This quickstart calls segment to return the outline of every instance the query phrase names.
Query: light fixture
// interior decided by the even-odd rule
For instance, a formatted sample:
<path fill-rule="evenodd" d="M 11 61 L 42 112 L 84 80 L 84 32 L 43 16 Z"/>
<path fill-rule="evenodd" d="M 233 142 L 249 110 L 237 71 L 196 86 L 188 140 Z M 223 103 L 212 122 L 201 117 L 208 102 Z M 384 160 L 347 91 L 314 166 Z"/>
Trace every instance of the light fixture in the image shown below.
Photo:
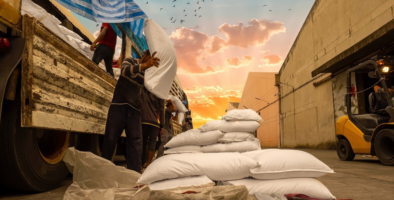
<path fill-rule="evenodd" d="M 384 64 L 384 60 L 382 59 L 378 61 L 378 65 L 381 66 L 385 65 Z"/>
<path fill-rule="evenodd" d="M 382 72 L 384 73 L 388 73 L 389 72 L 389 68 L 390 67 L 386 66 L 382 68 Z"/>

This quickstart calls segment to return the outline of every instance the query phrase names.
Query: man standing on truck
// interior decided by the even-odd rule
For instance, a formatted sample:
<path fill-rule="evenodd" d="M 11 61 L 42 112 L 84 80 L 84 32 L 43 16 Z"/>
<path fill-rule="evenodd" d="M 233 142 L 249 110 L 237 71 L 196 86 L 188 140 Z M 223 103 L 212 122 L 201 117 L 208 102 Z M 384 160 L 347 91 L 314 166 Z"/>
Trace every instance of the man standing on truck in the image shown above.
<path fill-rule="evenodd" d="M 168 100 L 166 105 L 167 107 L 165 111 L 165 121 L 164 132 L 161 136 L 161 143 L 158 151 L 157 158 L 158 158 L 164 155 L 164 147 L 167 143 L 167 142 L 171 140 L 173 136 L 173 133 L 171 127 L 172 120 L 176 118 L 178 114 L 178 112 L 175 117 L 172 117 L 172 113 L 175 112 L 177 112 L 177 109 L 173 102 L 170 100 Z"/>
<path fill-rule="evenodd" d="M 153 66 L 159 67 L 159 59 L 155 57 L 156 52 L 154 52 L 151 57 L 147 50 L 142 58 L 138 60 L 131 57 L 124 60 L 122 64 L 121 74 L 115 88 L 112 102 L 109 108 L 104 139 L 102 150 L 102 157 L 111 160 L 115 149 L 116 144 L 120 138 L 124 129 L 126 133 L 126 152 L 127 168 L 135 171 L 141 173 L 142 166 L 141 162 L 142 150 L 142 136 L 140 110 L 140 96 L 144 81 L 144 77 L 139 73 Z"/>
<path fill-rule="evenodd" d="M 155 150 L 156 140 L 159 134 L 163 134 L 164 130 L 165 113 L 164 108 L 164 100 L 157 97 L 146 89 L 144 88 L 141 95 L 141 109 L 140 109 L 142 125 L 143 141 L 143 147 L 142 162 L 144 168 L 150 165 L 154 155 Z M 160 117 L 160 125 L 158 122 Z"/>
<path fill-rule="evenodd" d="M 105 63 L 106 71 L 114 77 L 114 73 L 112 67 L 113 60 L 113 56 L 115 52 L 116 43 L 117 39 L 117 35 L 109 23 L 103 23 L 101 27 L 100 34 L 92 44 L 90 48 L 94 53 L 92 59 L 92 61 L 98 65 L 103 59 Z"/>

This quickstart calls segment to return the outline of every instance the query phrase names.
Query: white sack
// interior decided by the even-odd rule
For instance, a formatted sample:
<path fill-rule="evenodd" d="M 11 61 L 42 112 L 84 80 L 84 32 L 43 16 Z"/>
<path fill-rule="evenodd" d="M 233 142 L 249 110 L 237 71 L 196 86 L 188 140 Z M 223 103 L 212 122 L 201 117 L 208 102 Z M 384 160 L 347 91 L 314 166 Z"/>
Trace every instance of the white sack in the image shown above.
<path fill-rule="evenodd" d="M 242 153 L 242 155 L 244 155 L 248 157 L 253 159 L 253 158 L 261 153 L 262 153 L 275 150 L 281 150 L 279 149 L 266 149 L 262 150 L 258 150 L 246 152 Z"/>
<path fill-rule="evenodd" d="M 172 179 L 161 181 L 156 182 L 149 184 L 149 188 L 152 190 L 164 190 L 173 189 L 184 190 L 188 188 L 197 187 L 206 187 L 213 186 L 216 184 L 206 176 L 204 174 L 203 176 L 185 177 L 184 178 Z"/>
<path fill-rule="evenodd" d="M 69 186 L 69 187 L 65 193 L 63 199 L 68 200 L 94 200 L 98 199 L 102 200 L 125 199 L 130 199 L 136 193 L 138 189 L 134 189 L 136 182 L 140 176 L 140 174 L 136 172 L 123 167 L 117 166 L 110 161 L 94 154 L 90 152 L 83 152 L 76 150 L 73 146 L 67 150 L 63 160 L 73 175 L 73 184 Z"/>
<path fill-rule="evenodd" d="M 188 111 L 186 107 L 184 105 L 179 98 L 172 95 L 169 95 L 169 99 L 174 103 L 176 107 L 179 112 L 184 113 Z"/>
<path fill-rule="evenodd" d="M 237 142 L 222 144 L 216 144 L 205 146 L 202 147 L 203 154 L 204 153 L 210 153 L 229 152 L 240 152 L 240 153 L 249 151 L 260 150 L 261 148 L 260 144 L 260 140 L 256 139 L 253 141 L 249 141 Z"/>
<path fill-rule="evenodd" d="M 79 35 L 65 27 L 61 25 L 58 25 L 61 30 L 62 30 L 63 34 L 68 35 L 66 36 L 70 36 L 78 40 L 81 40 L 82 42 L 83 38 L 79 36 Z"/>
<path fill-rule="evenodd" d="M 155 56 L 160 59 L 160 63 L 159 67 L 151 67 L 145 71 L 144 80 L 144 84 L 147 89 L 158 97 L 162 99 L 167 99 L 173 82 L 177 72 L 177 58 L 174 46 L 168 35 L 166 33 L 161 27 L 152 20 L 148 19 L 145 22 L 144 32 L 149 49 L 151 53 L 157 52 Z"/>
<path fill-rule="evenodd" d="M 252 141 L 256 138 L 255 137 L 254 135 L 250 133 L 240 132 L 230 132 L 225 134 L 220 138 L 219 138 L 218 142 L 225 143 L 237 142 L 248 141 Z"/>
<path fill-rule="evenodd" d="M 220 154 L 177 154 L 167 155 L 159 158 L 149 165 L 142 175 L 138 182 L 144 184 L 149 184 L 158 181 L 168 179 L 172 179 L 191 176 L 205 175 L 212 180 L 220 181 L 221 180 L 230 180 L 241 179 L 249 176 L 249 170 L 258 166 L 258 162 L 251 159 L 238 153 L 222 153 Z"/>
<path fill-rule="evenodd" d="M 320 199 L 331 200 L 336 199 L 326 187 L 319 181 L 313 178 L 294 178 L 292 179 L 269 180 L 265 180 L 245 179 L 231 181 L 227 181 L 230 183 L 237 186 L 241 185 L 245 185 L 248 189 L 250 194 L 278 194 L 282 195 L 291 194 L 303 194 L 308 196 L 312 198 L 316 198 Z"/>
<path fill-rule="evenodd" d="M 164 154 L 175 154 L 192 153 L 202 153 L 202 150 L 201 146 L 180 146 L 182 147 L 177 147 L 168 149 L 164 151 Z"/>
<path fill-rule="evenodd" d="M 256 131 L 257 129 L 260 125 L 258 122 L 254 121 L 234 121 L 216 120 L 212 120 L 210 121 L 209 121 L 204 125 L 199 128 L 202 132 L 206 132 L 214 130 L 219 130 L 226 133 L 229 132 L 248 132 L 250 133 Z"/>
<path fill-rule="evenodd" d="M 225 120 L 230 121 L 261 121 L 262 119 L 257 112 L 251 109 L 233 109 L 235 110 L 228 111 L 226 115 L 222 118 Z"/>
<path fill-rule="evenodd" d="M 279 150 L 277 151 L 268 151 L 257 155 L 253 159 L 260 163 L 260 166 L 251 170 L 251 176 L 256 179 L 273 179 L 296 178 L 306 178 L 319 177 L 324 175 L 327 173 L 334 173 L 332 169 L 309 153 L 297 150 Z"/>
<path fill-rule="evenodd" d="M 220 131 L 213 131 L 201 133 L 197 130 L 193 129 L 180 134 L 179 134 L 171 139 L 164 147 L 169 148 L 191 145 L 208 145 L 217 143 L 219 138 L 224 134 Z"/>
<path fill-rule="evenodd" d="M 178 123 L 182 125 L 183 119 L 184 121 L 185 113 L 181 112 L 179 113 L 178 114 Z"/>

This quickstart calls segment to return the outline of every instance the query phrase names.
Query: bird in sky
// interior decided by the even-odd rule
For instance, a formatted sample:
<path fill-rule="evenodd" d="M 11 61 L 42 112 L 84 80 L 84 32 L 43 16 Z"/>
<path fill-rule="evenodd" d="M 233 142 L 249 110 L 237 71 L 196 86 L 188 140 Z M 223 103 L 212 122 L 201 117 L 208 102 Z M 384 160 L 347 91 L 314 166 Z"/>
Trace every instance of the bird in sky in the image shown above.
<path fill-rule="evenodd" d="M 186 3 L 189 4 L 190 4 L 190 2 Z"/>
<path fill-rule="evenodd" d="M 184 11 L 185 13 L 185 10 Z"/>
<path fill-rule="evenodd" d="M 290 12 L 292 9 L 289 9 Z"/>
<path fill-rule="evenodd" d="M 172 20 L 174 18 L 172 17 L 170 20 Z"/>
<path fill-rule="evenodd" d="M 184 15 L 187 16 L 187 15 L 188 14 Z"/>
<path fill-rule="evenodd" d="M 160 8 L 160 12 L 162 9 L 164 8 Z"/>
<path fill-rule="evenodd" d="M 180 23 L 182 24 L 184 21 L 185 20 L 181 20 Z"/>
<path fill-rule="evenodd" d="M 100 25 L 98 24 L 95 26 L 98 27 Z"/>
<path fill-rule="evenodd" d="M 200 7 L 197 9 L 200 10 L 202 8 Z"/>
<path fill-rule="evenodd" d="M 268 6 L 266 5 L 262 6 L 264 7 Z"/>
<path fill-rule="evenodd" d="M 200 14 L 199 18 L 203 17 L 201 16 Z"/>
<path fill-rule="evenodd" d="M 176 0 L 173 0 L 174 3 Z"/>
<path fill-rule="evenodd" d="M 176 5 L 172 6 L 175 7 L 175 6 Z"/>
<path fill-rule="evenodd" d="M 145 3 L 148 4 L 148 2 Z"/>
<path fill-rule="evenodd" d="M 273 10 L 268 10 L 271 12 Z"/>

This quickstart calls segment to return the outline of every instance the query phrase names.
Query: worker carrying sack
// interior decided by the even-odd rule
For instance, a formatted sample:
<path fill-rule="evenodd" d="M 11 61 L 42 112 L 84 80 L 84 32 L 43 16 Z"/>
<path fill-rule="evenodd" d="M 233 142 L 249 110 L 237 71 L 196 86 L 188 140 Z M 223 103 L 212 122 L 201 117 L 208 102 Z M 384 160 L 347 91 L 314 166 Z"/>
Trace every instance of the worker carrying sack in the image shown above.
<path fill-rule="evenodd" d="M 250 109 L 233 109 L 235 110 L 228 111 L 226 115 L 222 118 L 225 120 L 230 121 L 255 121 L 260 122 L 262 119 L 254 110 Z"/>
<path fill-rule="evenodd" d="M 175 49 L 172 42 L 168 36 L 162 28 L 156 23 L 152 20 L 149 19 L 145 21 L 144 32 L 149 49 L 151 53 L 157 52 L 155 56 L 160 59 L 160 63 L 159 67 L 151 67 L 145 71 L 145 80 L 144 84 L 147 89 L 158 97 L 162 99 L 167 99 L 173 82 L 177 72 L 177 58 L 176 54 Z"/>

